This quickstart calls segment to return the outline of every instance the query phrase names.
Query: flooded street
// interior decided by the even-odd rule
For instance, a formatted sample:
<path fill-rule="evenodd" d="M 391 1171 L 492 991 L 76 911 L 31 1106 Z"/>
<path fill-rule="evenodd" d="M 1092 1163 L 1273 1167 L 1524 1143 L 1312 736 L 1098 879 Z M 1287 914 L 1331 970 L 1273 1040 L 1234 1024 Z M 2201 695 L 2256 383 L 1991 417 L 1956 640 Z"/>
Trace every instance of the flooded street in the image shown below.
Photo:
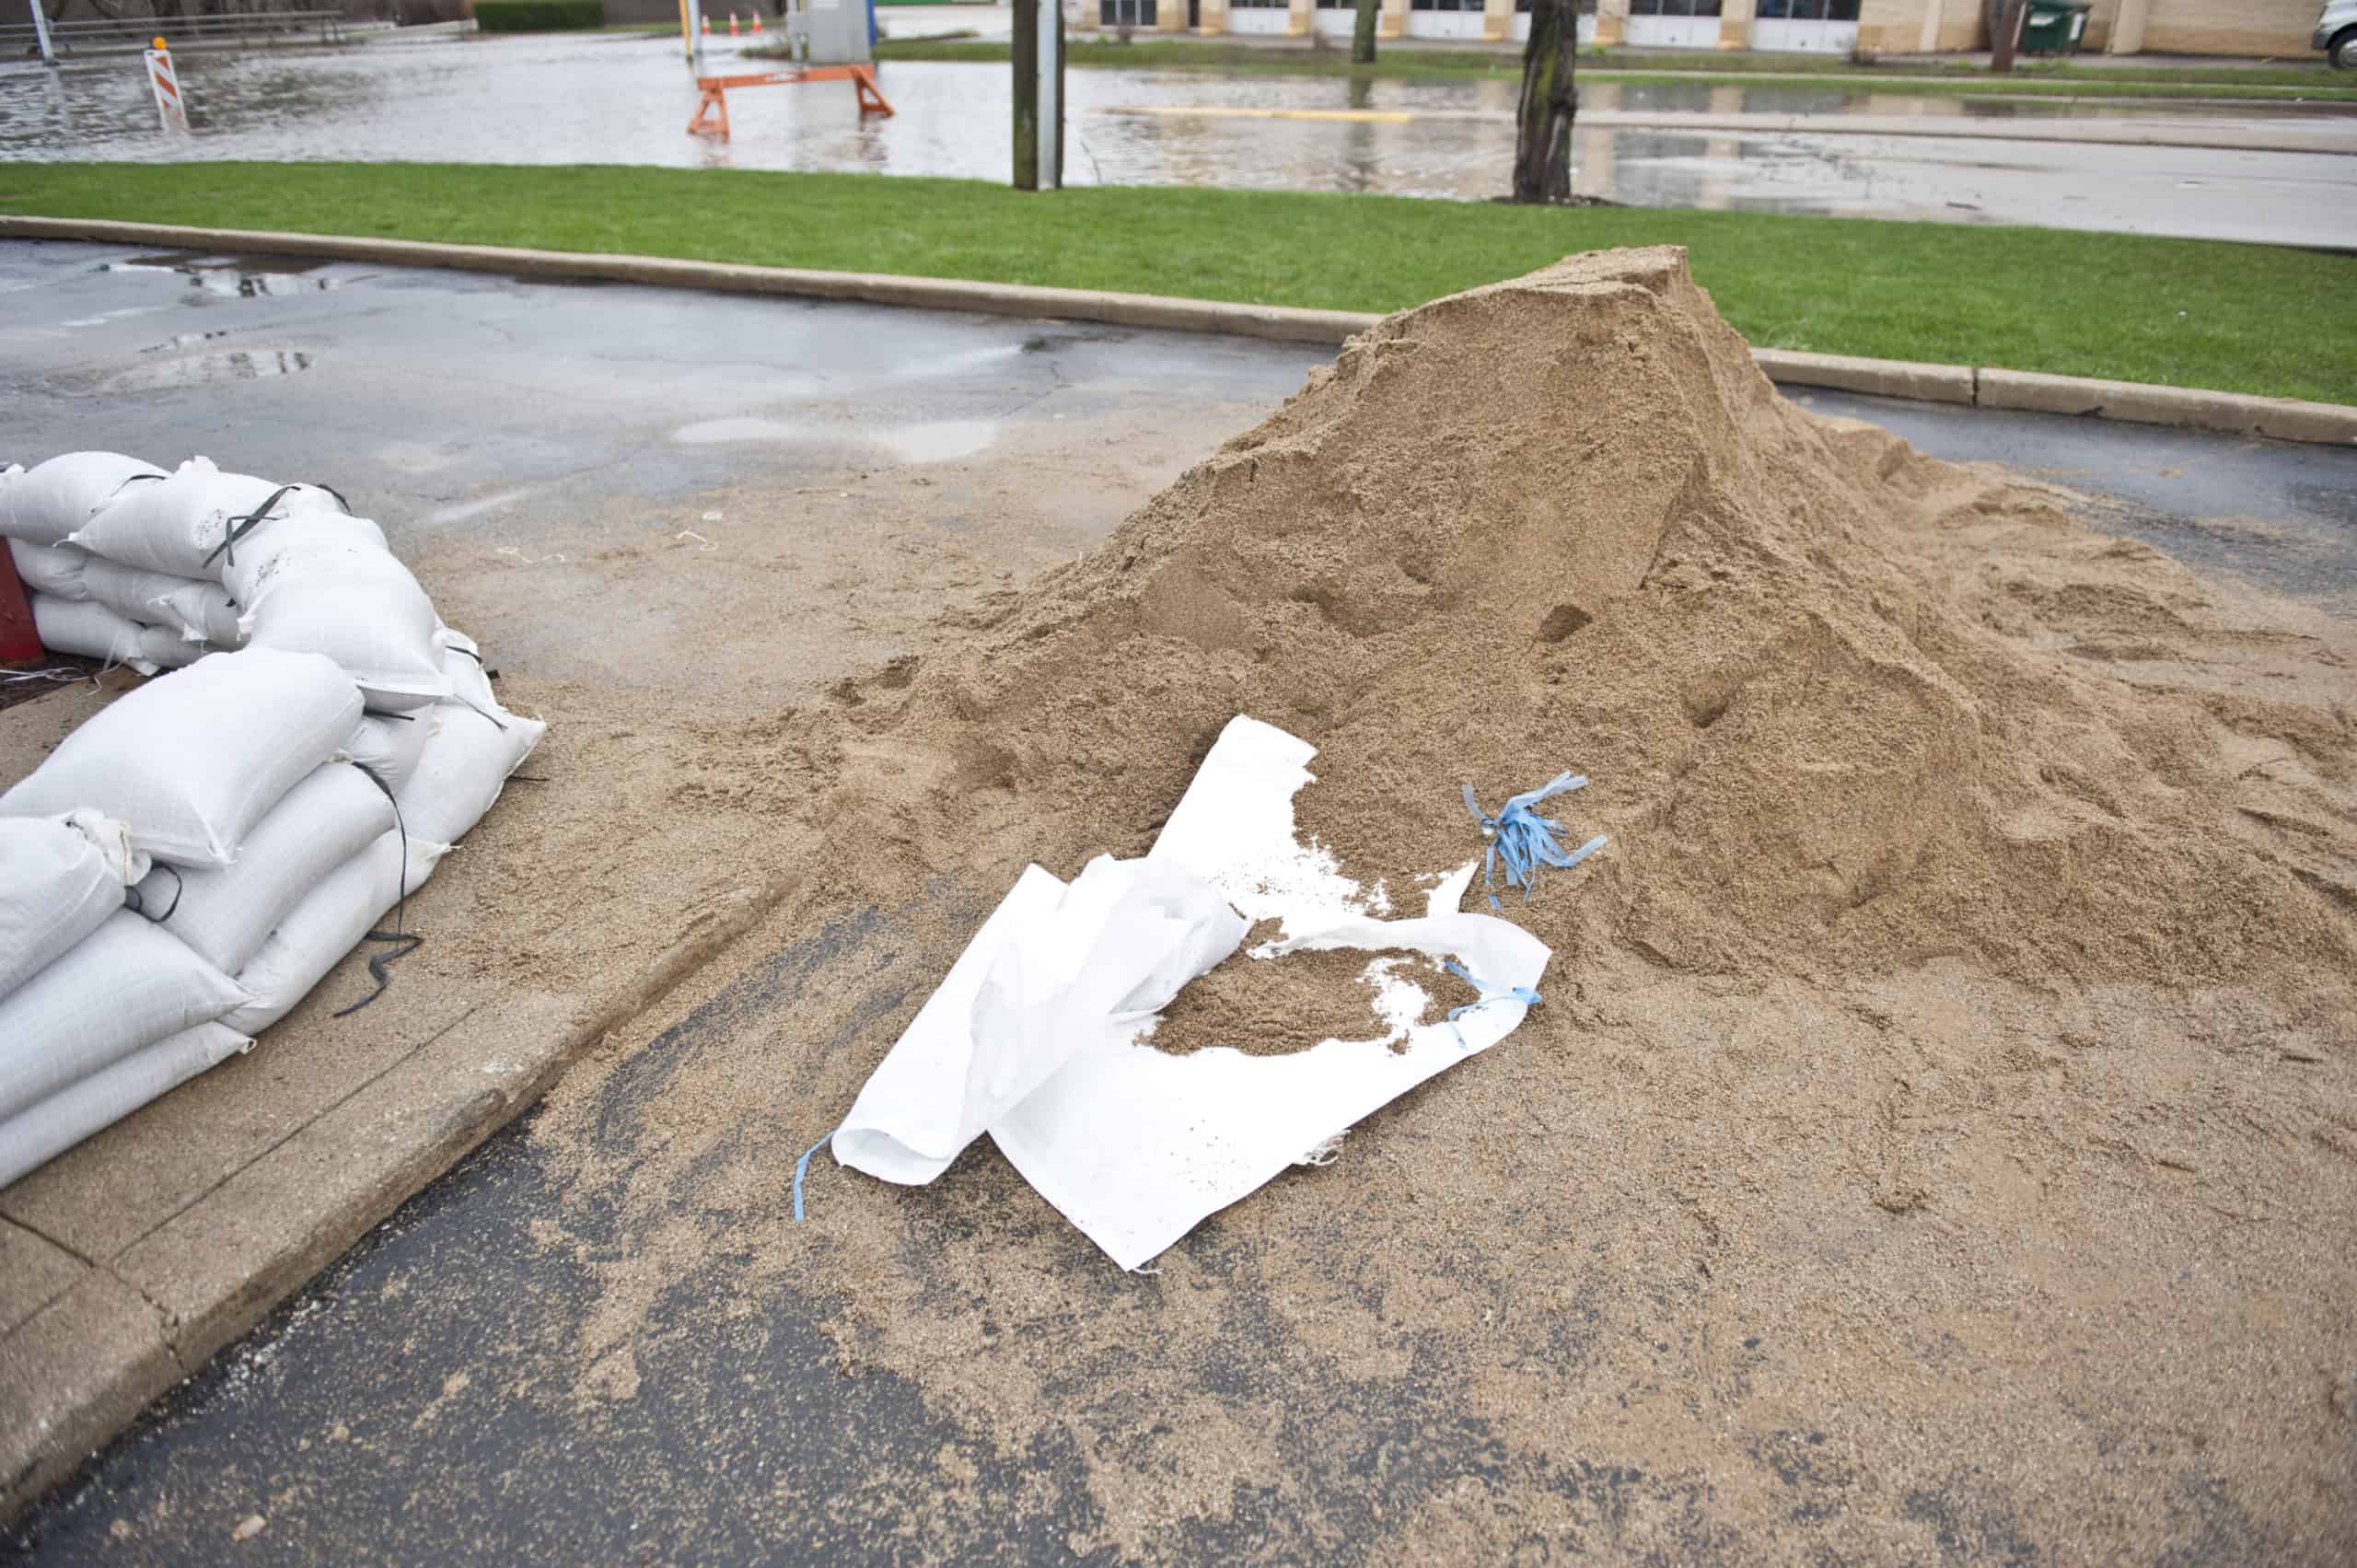
<path fill-rule="evenodd" d="M 181 62 L 195 134 L 183 142 L 159 137 L 134 55 L 94 57 L 52 73 L 24 64 L 0 68 L 0 158 L 408 160 L 536 164 L 601 163 L 1004 178 L 1008 158 L 1008 73 L 1004 65 L 899 62 L 878 67 L 897 117 L 861 122 L 846 85 L 738 90 L 729 96 L 734 142 L 717 145 L 683 134 L 695 97 L 674 39 L 540 34 L 517 38 L 459 37 L 241 55 L 190 53 Z M 1631 204 L 2009 223 L 2357 248 L 2357 157 L 2328 153 L 1980 139 L 1960 134 L 1817 134 L 1767 124 L 1701 130 L 1585 122 L 1577 133 L 1577 189 Z M 1501 192 L 1513 150 L 1511 77 L 1360 81 L 1319 75 L 1073 69 L 1067 182 L 1238 187 L 1482 200 Z M 2178 140 L 2227 139 L 2279 128 L 2350 130 L 2357 120 L 2321 108 L 1969 99 L 1930 88 L 1862 93 L 1845 87 L 1701 80 L 1670 84 L 1597 82 L 1582 88 L 1583 109 L 1601 120 L 1669 113 L 1949 121 L 1944 130 L 2001 121 L 2150 125 Z M 759 70 L 715 39 L 710 69 Z"/>

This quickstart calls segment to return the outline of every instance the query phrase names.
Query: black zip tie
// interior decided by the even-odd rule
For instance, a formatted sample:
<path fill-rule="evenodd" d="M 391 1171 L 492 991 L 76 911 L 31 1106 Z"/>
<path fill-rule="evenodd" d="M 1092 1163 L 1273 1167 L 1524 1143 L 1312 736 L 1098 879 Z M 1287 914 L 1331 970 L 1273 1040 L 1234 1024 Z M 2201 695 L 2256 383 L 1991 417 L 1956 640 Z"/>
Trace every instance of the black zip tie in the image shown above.
<path fill-rule="evenodd" d="M 335 499 L 346 517 L 354 516 L 351 505 L 342 493 L 331 486 L 320 482 L 304 482 L 312 487 L 325 492 Z"/>
<path fill-rule="evenodd" d="M 425 940 L 422 935 L 370 931 L 363 939 L 368 941 L 380 941 L 395 945 L 395 949 L 376 955 L 368 960 L 367 968 L 377 981 L 377 988 L 366 997 L 332 1014 L 335 1018 L 345 1017 L 369 1005 L 389 989 L 390 981 L 389 966 L 415 950 Z"/>
<path fill-rule="evenodd" d="M 137 886 L 126 889 L 126 906 L 134 912 L 154 924 L 160 925 L 171 918 L 184 891 L 184 878 L 177 868 L 163 862 L 154 862 L 154 869 L 170 871 L 175 879 L 175 888 L 170 905 L 160 914 L 149 915 L 145 907 L 145 899 Z"/>
<path fill-rule="evenodd" d="M 205 557 L 202 564 L 210 565 L 215 558 L 227 552 L 226 565 L 234 566 L 234 544 L 260 525 L 279 501 L 300 486 L 291 484 L 279 487 L 253 512 L 243 517 L 227 519 L 225 523 L 225 537 L 221 544 Z"/>
<path fill-rule="evenodd" d="M 457 652 L 474 660 L 480 666 L 486 664 L 478 652 L 455 645 L 447 645 L 447 651 Z"/>
<path fill-rule="evenodd" d="M 460 704 L 493 724 L 495 728 L 504 733 L 507 726 L 490 713 L 473 703 L 462 696 L 453 692 L 448 699 Z"/>
<path fill-rule="evenodd" d="M 133 484 L 143 482 L 161 482 L 170 476 L 161 473 L 136 473 L 124 478 L 107 496 L 104 501 L 110 501 Z"/>
<path fill-rule="evenodd" d="M 373 930 L 365 935 L 363 941 L 377 941 L 396 945 L 397 950 L 375 955 L 366 965 L 377 986 L 368 995 L 331 1016 L 342 1019 L 375 1002 L 390 984 L 389 966 L 415 950 L 425 940 L 422 935 L 403 933 L 400 928 L 405 924 L 407 841 L 405 826 L 395 793 L 373 769 L 355 761 L 352 764 L 379 787 L 394 808 L 397 829 L 401 835 L 400 891 L 395 907 L 395 929 L 391 931 Z"/>

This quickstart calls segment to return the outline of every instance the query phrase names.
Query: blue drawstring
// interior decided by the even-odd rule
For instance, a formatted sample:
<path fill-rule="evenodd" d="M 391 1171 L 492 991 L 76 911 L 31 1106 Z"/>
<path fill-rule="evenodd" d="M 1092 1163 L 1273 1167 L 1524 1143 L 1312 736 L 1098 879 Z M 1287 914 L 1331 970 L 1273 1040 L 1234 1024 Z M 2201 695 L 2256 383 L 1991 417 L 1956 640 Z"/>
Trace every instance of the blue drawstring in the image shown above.
<path fill-rule="evenodd" d="M 794 1220 L 798 1224 L 803 1222 L 805 1216 L 803 1189 L 807 1166 L 812 1156 L 827 1144 L 834 1134 L 830 1132 L 801 1156 L 795 1166 L 793 1185 Z"/>
<path fill-rule="evenodd" d="M 1444 961 L 1444 969 L 1474 986 L 1481 994 L 1476 1001 L 1451 1008 L 1446 1019 L 1453 1024 L 1462 1015 L 1496 1000 L 1510 1000 L 1521 1003 L 1527 1007 L 1539 1005 L 1542 998 L 1533 987 L 1493 987 L 1473 976 L 1453 959 Z"/>
<path fill-rule="evenodd" d="M 1471 784 L 1463 784 L 1464 801 L 1490 838 L 1484 864 L 1484 883 L 1492 909 L 1503 909 L 1493 889 L 1496 862 L 1504 856 L 1509 887 L 1522 887 L 1527 905 L 1539 865 L 1572 868 L 1608 842 L 1601 834 L 1567 854 L 1552 836 L 1564 830 L 1562 823 L 1537 816 L 1529 807 L 1555 795 L 1578 790 L 1589 781 L 1566 771 L 1540 788 L 1513 796 L 1494 819 L 1481 812 Z"/>

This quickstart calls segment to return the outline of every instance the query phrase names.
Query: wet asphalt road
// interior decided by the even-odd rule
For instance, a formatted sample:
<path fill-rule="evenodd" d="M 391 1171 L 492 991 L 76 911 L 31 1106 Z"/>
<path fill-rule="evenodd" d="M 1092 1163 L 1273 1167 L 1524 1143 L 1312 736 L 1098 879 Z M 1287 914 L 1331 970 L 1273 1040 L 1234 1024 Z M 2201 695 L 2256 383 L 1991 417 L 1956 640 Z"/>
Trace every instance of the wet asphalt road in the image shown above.
<path fill-rule="evenodd" d="M 1051 1441 L 1016 1454 L 930 1408 L 915 1385 L 870 1365 L 841 1374 L 826 1296 L 772 1281 L 753 1310 L 716 1311 L 744 1260 L 709 1258 L 665 1284 L 638 1337 L 639 1394 L 586 1422 L 564 1391 L 597 1285 L 589 1264 L 536 1244 L 533 1225 L 568 1200 L 567 1231 L 617 1255 L 636 1245 L 619 1215 L 588 1212 L 528 1134 L 529 1117 L 493 1138 L 182 1387 L 3 1536 L 0 1555 L 47 1562 L 513 1562 L 1059 1560 L 1093 1522 L 1083 1454 Z M 714 447 L 663 436 L 715 417 L 713 400 L 686 412 L 536 395 L 584 372 L 564 355 L 607 348 L 655 319 L 675 355 L 720 354 L 756 328 L 791 333 L 815 371 L 842 355 L 838 395 L 893 424 L 927 398 L 922 367 L 1020 341 L 1038 325 L 414 273 L 333 289 L 218 293 L 182 258 L 141 273 L 91 271 L 126 253 L 96 247 L 1 246 L 0 281 L 13 307 L 0 335 L 12 436 L 35 449 L 97 439 L 159 454 L 241 430 L 237 404 L 139 368 L 217 349 L 206 331 L 293 322 L 338 377 L 292 372 L 228 384 L 271 390 L 272 452 L 346 450 L 439 528 L 486 526 L 470 500 L 508 490 L 507 466 L 531 472 L 500 516 L 577 505 L 574 485 L 681 487 L 697 482 Z M 1882 421 L 1942 457 L 2000 460 L 2118 501 L 2101 521 L 2212 569 L 2345 606 L 2357 591 L 2357 452 L 1808 393 L 1811 407 Z M 1289 1440 L 1330 1527 L 1399 1516 L 1454 1481 L 1514 1462 L 1412 1363 L 1404 1376 L 1305 1383 L 1276 1336 L 1238 1320 L 1203 1379 L 1222 1399 L 1287 1406 Z M 868 911 L 750 957 L 732 978 L 708 977 L 683 1017 L 616 1069 L 598 1092 L 598 1116 L 626 1126 L 698 1051 L 773 1032 L 809 991 L 851 995 L 837 1048 L 934 982 L 892 912 Z M 1305 349 L 1128 332 L 1071 347 L 1132 384 L 1208 388 L 1272 404 L 1321 354 Z M 1609 1552 L 1630 1510 L 1678 1517 L 1681 1481 L 1602 1465 L 1547 1477 L 1590 1549 Z M 1230 1520 L 1167 1543 L 1174 1557 L 1302 1556 L 1315 1547 L 1268 1499 L 1240 1496 Z M 1928 1493 L 1919 1502 L 1960 1560 L 2004 1560 L 2006 1522 Z M 973 1471 L 926 1536 L 900 1534 L 911 1455 Z M 454 353 L 504 373 L 435 393 L 369 369 Z M 1213 1220 L 1180 1245 L 1196 1268 L 1249 1284 L 1254 1266 Z M 1838 1496 L 1798 1463 L 1783 1476 L 1797 1516 Z M 1075 1291 L 1133 1291 L 1074 1241 Z M 756 443 L 729 456 L 757 476 L 792 469 L 790 446 Z M 403 474 L 400 455 L 455 453 L 446 470 Z M 726 395 L 760 403 L 761 375 L 739 366 Z M 505 335 L 467 345 L 491 301 Z M 944 1190 L 998 1179 L 968 1159 Z M 783 1494 L 830 1498 L 823 1511 L 777 1506 Z M 1684 1557 L 1724 1558 L 1725 1543 L 1697 1538 Z M 28 326 L 26 300 L 67 313 Z M 259 1534 L 232 1539 L 249 1515 L 266 1520 Z M 235 276 L 304 276 L 250 264 Z M 192 339 L 160 357 L 141 346 Z M 944 1227 L 971 1206 L 943 1204 Z"/>

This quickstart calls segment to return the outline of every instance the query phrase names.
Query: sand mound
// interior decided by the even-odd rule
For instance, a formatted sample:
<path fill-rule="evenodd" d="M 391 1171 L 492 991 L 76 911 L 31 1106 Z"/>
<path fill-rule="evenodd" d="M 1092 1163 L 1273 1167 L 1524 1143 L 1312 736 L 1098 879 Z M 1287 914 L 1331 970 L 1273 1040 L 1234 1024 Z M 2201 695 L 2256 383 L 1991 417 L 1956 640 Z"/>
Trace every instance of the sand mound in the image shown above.
<path fill-rule="evenodd" d="M 583 1399 L 663 1411 L 674 1348 L 721 1325 L 820 1319 L 846 1380 L 944 1421 L 956 1445 L 861 1447 L 868 1504 L 780 1470 L 779 1533 L 872 1506 L 881 1530 L 1043 1527 L 1059 1551 L 1132 1558 L 1492 1561 L 1566 1554 L 1683 1561 L 2346 1560 L 2357 1537 L 2357 807 L 2345 623 L 2195 576 L 2149 549 L 2083 528 L 2062 494 L 1923 459 L 1882 432 L 1813 419 L 1775 397 L 1670 250 L 1585 258 L 1387 319 L 1269 420 L 1189 472 L 1091 554 L 988 605 L 819 707 L 715 728 L 680 763 L 673 810 L 726 800 L 778 824 L 759 853 L 795 886 L 735 973 L 719 965 L 558 1089 L 532 1137 L 555 1156 L 565 1215 L 544 1237 L 598 1280 L 576 1352 Z M 1362 1122 L 1329 1166 L 1283 1175 L 1134 1275 L 1116 1275 L 984 1144 L 923 1191 L 822 1172 L 809 1223 L 793 1224 L 784 1173 L 844 1107 L 1027 859 L 1069 877 L 1095 852 L 1143 853 L 1223 723 L 1243 710 L 1319 746 L 1301 824 L 1411 909 L 1414 877 L 1477 853 L 1460 781 L 1491 806 L 1571 766 L 1596 779 L 1557 813 L 1611 846 L 1507 912 L 1556 947 L 1539 1005 L 1511 1039 Z M 1288 986 L 1300 1028 L 1241 1041 L 1276 1051 L 1364 1019 L 1356 980 L 1270 967 L 1213 975 L 1164 1044 L 1237 1034 Z M 659 1328 L 665 1291 L 693 1303 L 693 1330 Z M 966 1454 L 998 1455 L 1020 1491 L 979 1479 Z"/>
<path fill-rule="evenodd" d="M 905 841 L 956 869 L 1005 829 L 1048 824 L 1134 851 L 1225 718 L 1241 710 L 1295 730 L 1322 749 L 1302 818 L 1355 874 L 1396 888 L 1479 850 L 1458 782 L 1492 805 L 1571 766 L 1598 781 L 1567 804 L 1578 836 L 1610 831 L 1614 850 L 1516 913 L 1574 964 L 1605 947 L 1678 970 L 1753 974 L 1864 971 L 1959 954 L 2004 975 L 2172 978 L 2351 968 L 2354 891 L 2346 787 L 2357 737 L 2346 711 L 2122 680 L 2121 666 L 2214 662 L 2202 588 L 2142 547 L 2086 537 L 2052 499 L 1922 458 L 1883 432 L 1818 422 L 1780 399 L 1688 273 L 1682 250 L 1593 254 L 1391 318 L 1352 345 L 1278 414 L 1187 474 L 1088 558 L 1050 576 L 902 691 L 856 692 L 889 768 L 860 769 L 842 808 L 869 814 L 876 793 L 901 803 Z M 2083 574 L 2042 548 L 2036 571 L 2008 572 L 2001 541 L 2021 531 L 2081 539 Z M 2331 656 L 2298 633 L 2235 625 L 2227 650 L 2266 649 Z"/>

